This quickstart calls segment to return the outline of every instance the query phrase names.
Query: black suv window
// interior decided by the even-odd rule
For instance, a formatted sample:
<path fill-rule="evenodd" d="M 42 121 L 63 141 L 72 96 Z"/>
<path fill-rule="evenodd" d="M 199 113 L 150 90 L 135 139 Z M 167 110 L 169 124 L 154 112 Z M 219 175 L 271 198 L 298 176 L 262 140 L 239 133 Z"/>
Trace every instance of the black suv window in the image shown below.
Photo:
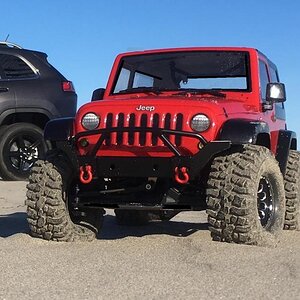
<path fill-rule="evenodd" d="M 34 71 L 20 58 L 16 56 L 12 55 L 4 54 L 0 54 L 0 67 L 2 68 L 2 72 L 4 79 L 24 79 L 37 77 Z"/>

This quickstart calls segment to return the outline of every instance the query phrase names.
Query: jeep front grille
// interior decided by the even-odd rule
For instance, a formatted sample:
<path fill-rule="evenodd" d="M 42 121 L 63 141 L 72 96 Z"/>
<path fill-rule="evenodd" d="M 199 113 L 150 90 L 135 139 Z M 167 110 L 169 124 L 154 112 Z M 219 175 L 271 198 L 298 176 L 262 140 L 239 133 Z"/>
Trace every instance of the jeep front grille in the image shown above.
<path fill-rule="evenodd" d="M 154 129 L 158 128 L 176 130 L 181 131 L 183 128 L 183 116 L 181 113 L 173 115 L 169 113 L 163 114 L 153 113 L 155 114 L 142 114 L 137 115 L 133 113 L 129 114 L 120 113 L 116 114 L 109 113 L 104 120 L 105 123 L 104 128 L 108 129 L 114 127 L 125 128 L 123 127 L 134 128 L 143 128 L 150 127 Z M 105 145 L 115 145 L 150 146 L 162 146 L 163 144 L 156 134 L 144 131 L 138 132 L 130 131 L 128 132 L 122 132 L 112 133 L 106 137 L 105 141 Z M 181 146 L 181 137 L 177 135 L 169 134 L 164 134 L 173 143 L 177 146 Z"/>

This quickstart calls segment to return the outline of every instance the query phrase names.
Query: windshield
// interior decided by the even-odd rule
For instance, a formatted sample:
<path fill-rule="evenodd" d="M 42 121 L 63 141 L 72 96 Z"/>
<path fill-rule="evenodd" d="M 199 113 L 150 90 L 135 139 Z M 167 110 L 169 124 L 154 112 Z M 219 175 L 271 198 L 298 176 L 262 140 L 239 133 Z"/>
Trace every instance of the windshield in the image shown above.
<path fill-rule="evenodd" d="M 249 91 L 249 60 L 247 52 L 240 51 L 191 51 L 189 52 L 174 52 L 158 53 L 130 56 L 124 57 L 121 62 L 118 74 L 113 89 L 113 94 L 125 93 L 164 91 L 168 90 L 171 91 L 205 90 L 238 91 Z"/>

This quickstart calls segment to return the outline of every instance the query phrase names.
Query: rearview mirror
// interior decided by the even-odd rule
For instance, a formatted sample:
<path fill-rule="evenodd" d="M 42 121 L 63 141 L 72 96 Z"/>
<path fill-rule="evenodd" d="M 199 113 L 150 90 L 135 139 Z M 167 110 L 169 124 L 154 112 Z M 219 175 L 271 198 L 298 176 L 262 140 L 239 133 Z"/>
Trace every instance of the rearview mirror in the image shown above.
<path fill-rule="evenodd" d="M 92 101 L 102 100 L 104 96 L 105 90 L 104 88 L 99 88 L 95 90 L 94 89 L 91 100 Z"/>

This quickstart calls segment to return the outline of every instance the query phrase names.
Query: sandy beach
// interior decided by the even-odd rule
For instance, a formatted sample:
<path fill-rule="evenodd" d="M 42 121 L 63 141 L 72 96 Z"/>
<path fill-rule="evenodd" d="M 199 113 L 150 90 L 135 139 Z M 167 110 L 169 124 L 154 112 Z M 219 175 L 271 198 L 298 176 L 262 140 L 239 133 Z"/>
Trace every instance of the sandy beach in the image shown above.
<path fill-rule="evenodd" d="M 277 245 L 270 247 L 258 247 L 212 242 L 209 233 L 204 212 L 193 212 L 181 213 L 169 222 L 158 222 L 139 227 L 120 226 L 116 223 L 113 211 L 107 211 L 102 232 L 98 240 L 88 243 L 65 243 L 49 242 L 29 237 L 24 203 L 26 191 L 26 182 L 0 182 L 0 299 L 266 299 L 300 299 L 300 232 L 284 232 Z"/>

